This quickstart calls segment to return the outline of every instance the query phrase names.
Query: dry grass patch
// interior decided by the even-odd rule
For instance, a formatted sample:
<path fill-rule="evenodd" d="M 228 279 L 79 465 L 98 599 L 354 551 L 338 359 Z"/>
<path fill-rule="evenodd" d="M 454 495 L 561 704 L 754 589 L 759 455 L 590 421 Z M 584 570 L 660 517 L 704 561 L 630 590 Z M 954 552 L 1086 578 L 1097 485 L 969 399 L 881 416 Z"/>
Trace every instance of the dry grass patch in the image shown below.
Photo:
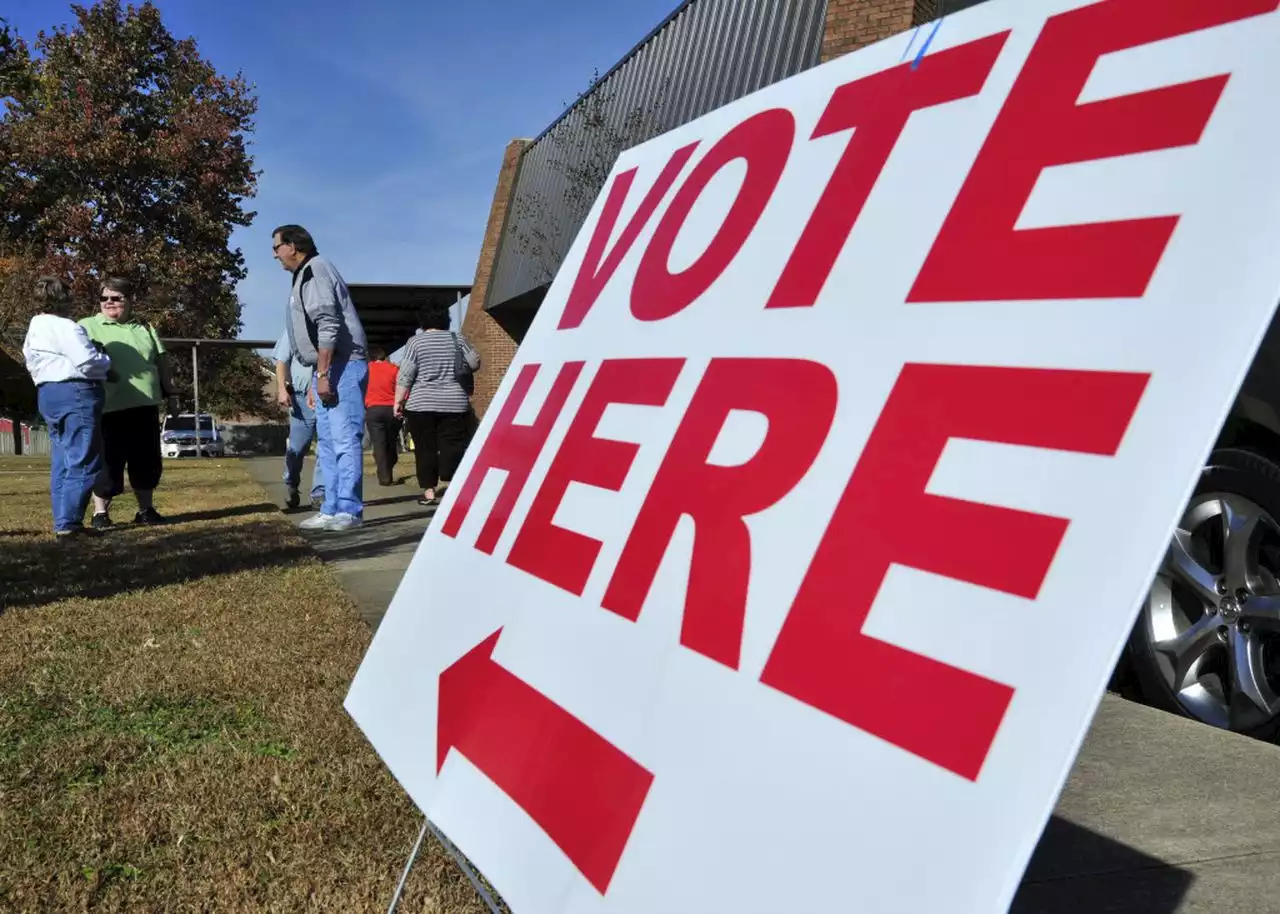
<path fill-rule="evenodd" d="M 156 506 L 174 522 L 161 528 L 121 528 L 98 540 L 55 542 L 48 532 L 47 465 L 18 457 L 0 464 L 0 696 L 0 908 L 24 911 L 117 910 L 384 911 L 422 820 L 342 709 L 341 701 L 371 636 L 328 568 L 322 565 L 234 461 L 169 463 Z M 484 911 L 474 892 L 440 847 L 429 840 L 412 874 L 401 910 L 461 914 Z M 136 506 L 125 497 L 112 512 L 118 521 L 130 519 Z"/>

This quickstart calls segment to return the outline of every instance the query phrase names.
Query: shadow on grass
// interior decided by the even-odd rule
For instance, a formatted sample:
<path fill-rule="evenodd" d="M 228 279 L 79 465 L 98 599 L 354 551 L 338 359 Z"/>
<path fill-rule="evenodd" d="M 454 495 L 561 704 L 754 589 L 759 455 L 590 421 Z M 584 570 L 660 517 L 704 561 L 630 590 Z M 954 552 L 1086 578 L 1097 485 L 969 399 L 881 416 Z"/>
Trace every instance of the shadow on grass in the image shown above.
<path fill-rule="evenodd" d="M 1055 815 L 1049 821 L 1024 876 L 1021 886 L 1009 910 L 1011 914 L 1120 914 L 1125 911 L 1146 914 L 1176 914 L 1194 880 L 1193 874 Z"/>
<path fill-rule="evenodd" d="M 258 504 L 244 505 L 221 509 L 169 514 L 167 518 L 170 523 L 182 523 L 215 520 L 266 513 L 279 513 L 280 507 L 264 501 Z"/>
<path fill-rule="evenodd" d="M 0 613 L 19 607 L 37 606 L 70 598 L 104 598 L 137 589 L 167 586 L 240 571 L 293 564 L 313 554 L 287 525 L 265 520 L 239 524 L 189 528 L 168 526 L 139 529 L 119 529 L 104 537 L 63 542 L 47 539 L 24 542 L 7 542 L 0 552 Z"/>

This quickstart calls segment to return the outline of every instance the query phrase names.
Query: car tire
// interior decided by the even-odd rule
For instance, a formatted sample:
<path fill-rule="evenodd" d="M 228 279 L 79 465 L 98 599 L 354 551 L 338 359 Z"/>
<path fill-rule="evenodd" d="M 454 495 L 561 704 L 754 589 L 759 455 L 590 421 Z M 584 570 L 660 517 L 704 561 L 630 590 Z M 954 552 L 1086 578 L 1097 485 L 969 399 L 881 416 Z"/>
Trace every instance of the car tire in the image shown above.
<path fill-rule="evenodd" d="M 1257 453 L 1241 449 L 1221 449 L 1213 452 L 1179 524 L 1158 574 L 1142 606 L 1130 638 L 1128 659 L 1142 697 L 1155 707 L 1254 737 L 1271 739 L 1280 731 L 1280 465 Z"/>

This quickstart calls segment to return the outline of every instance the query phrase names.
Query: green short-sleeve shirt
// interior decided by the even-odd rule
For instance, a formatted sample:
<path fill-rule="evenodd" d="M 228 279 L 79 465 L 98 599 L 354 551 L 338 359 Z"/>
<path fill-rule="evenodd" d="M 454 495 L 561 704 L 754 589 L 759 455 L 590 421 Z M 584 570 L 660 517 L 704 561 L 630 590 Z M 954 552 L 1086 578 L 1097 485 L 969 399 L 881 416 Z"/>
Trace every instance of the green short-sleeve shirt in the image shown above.
<path fill-rule="evenodd" d="M 112 369 L 118 377 L 118 381 L 106 383 L 104 412 L 113 412 L 137 407 L 161 404 L 163 398 L 158 363 L 165 350 L 151 326 L 136 320 L 117 322 L 98 314 L 83 319 L 79 322 L 85 329 L 91 340 L 101 345 L 112 360 Z"/>

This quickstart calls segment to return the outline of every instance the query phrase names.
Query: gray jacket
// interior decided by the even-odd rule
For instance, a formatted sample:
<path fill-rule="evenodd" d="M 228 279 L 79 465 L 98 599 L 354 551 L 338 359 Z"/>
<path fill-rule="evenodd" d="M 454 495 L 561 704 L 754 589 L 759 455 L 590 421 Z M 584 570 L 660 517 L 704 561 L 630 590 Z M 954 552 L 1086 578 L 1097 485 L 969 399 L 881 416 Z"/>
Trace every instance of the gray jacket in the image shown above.
<path fill-rule="evenodd" d="M 367 359 L 366 336 L 347 286 L 337 269 L 326 259 L 319 255 L 313 255 L 294 274 L 286 321 L 289 344 L 293 354 L 302 364 L 313 367 L 317 364 L 319 348 L 332 349 L 334 362 Z"/>

